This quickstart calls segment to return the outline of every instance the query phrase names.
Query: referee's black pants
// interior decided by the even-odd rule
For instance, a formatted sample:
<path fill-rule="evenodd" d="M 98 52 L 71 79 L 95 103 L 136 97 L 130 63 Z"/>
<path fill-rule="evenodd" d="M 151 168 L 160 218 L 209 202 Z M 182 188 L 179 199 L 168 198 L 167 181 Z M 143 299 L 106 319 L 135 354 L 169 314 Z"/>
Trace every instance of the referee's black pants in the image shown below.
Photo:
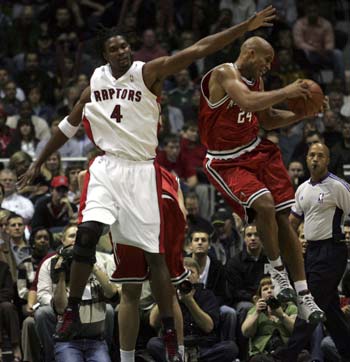
<path fill-rule="evenodd" d="M 313 241 L 308 243 L 305 260 L 305 268 L 308 286 L 317 304 L 325 313 L 327 320 L 325 324 L 341 356 L 345 358 L 350 358 L 350 330 L 340 307 L 338 290 L 338 286 L 346 268 L 347 260 L 347 248 L 345 243 L 336 243 L 331 239 L 320 241 Z M 293 332 L 286 349 L 277 354 L 283 362 L 295 362 L 298 355 L 305 346 L 310 340 L 312 334 L 317 325 L 312 325 L 297 317 Z"/>

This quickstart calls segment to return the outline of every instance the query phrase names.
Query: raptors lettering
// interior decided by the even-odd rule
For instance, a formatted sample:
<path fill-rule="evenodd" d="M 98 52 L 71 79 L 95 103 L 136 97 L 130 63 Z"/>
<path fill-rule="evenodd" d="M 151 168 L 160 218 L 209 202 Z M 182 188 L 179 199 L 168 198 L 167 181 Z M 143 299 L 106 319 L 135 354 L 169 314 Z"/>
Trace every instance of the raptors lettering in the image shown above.
<path fill-rule="evenodd" d="M 99 90 L 94 91 L 95 100 L 99 102 L 102 101 L 113 99 L 125 99 L 134 102 L 140 102 L 142 97 L 142 92 L 140 91 L 136 91 L 131 89 L 113 88 L 109 88 L 105 89 Z"/>

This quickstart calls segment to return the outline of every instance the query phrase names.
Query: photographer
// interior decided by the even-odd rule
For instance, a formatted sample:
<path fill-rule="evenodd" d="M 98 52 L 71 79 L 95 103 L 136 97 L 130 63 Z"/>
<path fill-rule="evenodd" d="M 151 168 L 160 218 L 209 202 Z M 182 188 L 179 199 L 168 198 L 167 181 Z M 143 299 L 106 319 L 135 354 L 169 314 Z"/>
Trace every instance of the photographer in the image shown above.
<path fill-rule="evenodd" d="M 117 294 L 117 288 L 114 284 L 110 284 L 102 258 L 99 253 L 96 254 L 97 260 L 89 279 L 81 306 L 80 312 L 83 323 L 83 327 L 76 339 L 68 342 L 57 342 L 54 350 L 54 343 L 53 334 L 55 330 L 57 316 L 63 311 L 66 305 L 69 291 L 69 285 L 70 265 L 72 258 L 72 244 L 60 249 L 58 254 L 46 259 L 41 266 L 39 273 L 38 280 L 37 294 L 40 307 L 35 312 L 35 321 L 36 327 L 44 352 L 44 362 L 52 362 L 54 359 L 54 352 L 56 361 L 66 360 L 72 362 L 85 360 L 82 356 L 85 352 L 93 354 L 96 352 L 102 355 L 99 361 L 109 361 L 108 350 L 104 338 L 104 329 L 110 333 L 110 329 L 105 322 L 106 307 L 105 298 L 114 298 Z M 88 351 L 81 348 L 84 344 L 89 346 Z M 74 350 L 74 356 L 78 359 L 72 359 L 72 350 Z M 102 356 L 106 356 L 105 360 Z"/>
<path fill-rule="evenodd" d="M 106 299 L 114 298 L 118 296 L 117 286 L 109 282 L 108 276 L 106 272 L 102 267 L 95 263 L 91 274 L 86 285 L 79 310 L 82 324 L 82 328 L 77 333 L 71 341 L 61 341 L 56 339 L 55 346 L 55 362 L 83 362 L 87 360 L 93 360 L 101 362 L 110 362 L 110 358 L 107 343 L 105 339 L 106 320 Z M 68 303 L 70 265 L 73 258 L 73 249 L 63 251 L 54 267 L 53 275 L 58 275 L 58 281 L 52 301 L 53 308 L 58 315 L 58 323 L 63 323 L 61 317 Z"/>
<path fill-rule="evenodd" d="M 294 324 L 297 314 L 297 307 L 292 303 L 288 303 L 281 306 L 275 298 L 271 278 L 266 276 L 261 279 L 257 293 L 254 297 L 255 305 L 250 309 L 246 318 L 242 326 L 242 332 L 244 336 L 250 339 L 249 362 L 271 362 L 275 361 L 271 353 L 278 348 L 285 345 L 293 330 Z"/>
<path fill-rule="evenodd" d="M 219 311 L 219 305 L 215 296 L 211 290 L 203 289 L 203 285 L 199 283 L 199 265 L 193 258 L 184 258 L 184 266 L 192 272 L 188 279 L 190 283 L 184 283 L 178 289 L 178 294 L 184 322 L 184 331 L 185 347 L 191 341 L 195 341 L 198 346 L 199 359 L 202 361 L 210 361 L 231 362 L 238 355 L 238 349 L 233 341 L 220 341 L 218 337 Z M 147 348 L 154 359 L 158 362 L 165 362 L 165 351 L 163 342 L 160 337 L 154 337 L 147 343 Z"/>

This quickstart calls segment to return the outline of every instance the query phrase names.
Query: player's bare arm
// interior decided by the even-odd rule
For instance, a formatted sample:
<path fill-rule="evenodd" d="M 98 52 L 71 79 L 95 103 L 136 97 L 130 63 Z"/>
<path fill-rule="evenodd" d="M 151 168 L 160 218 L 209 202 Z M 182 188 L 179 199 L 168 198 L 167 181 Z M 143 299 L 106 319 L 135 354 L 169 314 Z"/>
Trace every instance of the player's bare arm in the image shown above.
<path fill-rule="evenodd" d="M 287 126 L 296 123 L 306 116 L 299 114 L 299 115 L 291 111 L 276 109 L 271 107 L 257 113 L 258 114 L 259 122 L 262 127 L 267 130 L 271 130 Z M 264 83 L 261 79 L 260 86 L 260 91 L 264 92 Z"/>
<path fill-rule="evenodd" d="M 56 151 L 61 147 L 67 142 L 69 138 L 58 128 L 53 134 L 37 159 L 33 163 L 25 173 L 19 177 L 18 186 L 20 189 L 26 185 L 31 183 L 40 172 L 40 167 L 47 159 L 52 153 Z M 66 120 L 68 127 L 75 128 L 73 127 L 78 127 L 81 121 L 83 109 L 85 104 L 90 101 L 90 87 L 87 87 L 82 93 L 80 98 L 73 108 Z"/>
<path fill-rule="evenodd" d="M 179 186 L 177 194 L 178 196 L 178 203 L 181 210 L 183 214 L 185 221 L 187 220 L 187 216 L 188 212 L 187 211 L 184 203 L 184 199 L 182 191 L 180 187 Z"/>
<path fill-rule="evenodd" d="M 298 228 L 302 222 L 302 220 L 291 213 L 289 216 L 289 220 L 291 225 L 293 229 L 297 232 Z"/>
<path fill-rule="evenodd" d="M 302 80 L 298 80 L 291 84 L 283 88 L 271 91 L 264 92 L 256 91 L 251 91 L 241 80 L 241 76 L 240 72 L 229 64 L 224 64 L 224 65 L 214 70 L 213 74 L 214 78 L 209 81 L 209 87 L 211 87 L 210 81 L 212 81 L 219 84 L 227 95 L 239 105 L 242 110 L 249 112 L 255 112 L 267 109 L 287 99 L 299 97 L 307 98 L 311 95 L 306 84 L 304 84 Z"/>
<path fill-rule="evenodd" d="M 144 66 L 143 75 L 146 86 L 153 91 L 153 86 L 157 81 L 162 80 L 168 76 L 173 74 L 189 66 L 192 62 L 215 52 L 223 48 L 242 36 L 248 31 L 252 31 L 261 27 L 272 26 L 271 22 L 275 17 L 275 10 L 271 5 L 256 14 L 249 19 L 237 25 L 218 33 L 211 35 L 200 40 L 191 46 L 185 49 L 180 51 L 173 56 L 161 57 L 149 62 Z"/>
<path fill-rule="evenodd" d="M 315 115 L 313 114 L 296 113 L 288 110 L 283 110 L 269 107 L 268 109 L 258 112 L 259 122 L 263 128 L 267 130 L 271 130 L 276 129 L 294 124 L 303 119 Z M 319 112 L 323 112 L 327 104 L 327 100 L 325 100 Z M 261 81 L 261 91 L 264 91 L 264 85 Z"/>

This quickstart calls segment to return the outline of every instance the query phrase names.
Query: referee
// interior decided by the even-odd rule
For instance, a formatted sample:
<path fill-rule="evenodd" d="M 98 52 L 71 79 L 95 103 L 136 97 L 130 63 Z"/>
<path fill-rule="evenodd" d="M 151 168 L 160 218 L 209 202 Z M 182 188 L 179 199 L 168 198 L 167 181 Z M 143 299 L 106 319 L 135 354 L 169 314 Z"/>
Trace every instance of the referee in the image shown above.
<path fill-rule="evenodd" d="M 350 186 L 346 182 L 332 174 L 328 172 L 329 156 L 329 150 L 324 144 L 316 143 L 309 148 L 306 161 L 311 176 L 309 180 L 300 185 L 296 191 L 295 202 L 289 219 L 295 231 L 304 219 L 304 231 L 308 244 L 306 251 L 305 266 L 308 285 L 317 305 L 324 311 L 327 319 L 325 323 L 343 361 L 350 361 L 350 332 L 340 307 L 337 287 L 345 270 L 347 262 L 347 247 L 341 232 L 341 218 L 350 214 Z M 309 340 L 316 326 L 297 318 L 292 335 L 285 349 L 276 354 L 283 362 L 292 362 L 297 361 L 297 356 Z"/>

